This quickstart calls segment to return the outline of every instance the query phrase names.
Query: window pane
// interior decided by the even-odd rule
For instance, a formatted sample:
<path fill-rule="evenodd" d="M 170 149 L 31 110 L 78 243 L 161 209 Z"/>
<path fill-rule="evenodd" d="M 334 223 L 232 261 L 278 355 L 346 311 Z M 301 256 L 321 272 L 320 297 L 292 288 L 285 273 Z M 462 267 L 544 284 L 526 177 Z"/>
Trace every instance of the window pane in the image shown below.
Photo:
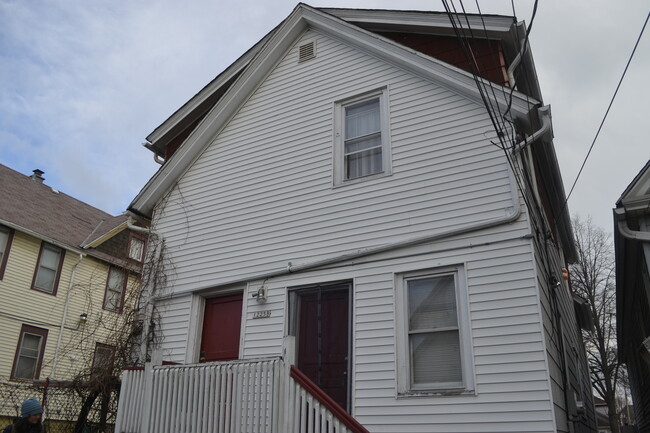
<path fill-rule="evenodd" d="M 124 281 L 124 271 L 114 268 L 110 268 L 108 280 L 108 288 L 111 290 L 117 291 L 121 293 Z"/>
<path fill-rule="evenodd" d="M 40 266 L 55 270 L 58 268 L 60 252 L 58 249 L 54 249 L 48 246 L 44 246 L 41 256 L 40 262 Z"/>
<path fill-rule="evenodd" d="M 412 359 L 412 378 L 413 384 L 421 384 L 441 382 L 462 382 L 462 371 L 460 355 L 459 338 L 458 331 L 445 331 L 426 334 L 416 334 L 410 336 L 410 348 Z"/>
<path fill-rule="evenodd" d="M 453 275 L 442 275 L 433 277 L 408 280 L 409 331 L 434 329 L 444 327 L 458 327 L 456 309 L 455 280 Z"/>
<path fill-rule="evenodd" d="M 4 228 L 5 227 L 0 227 L 0 262 L 2 262 L 2 259 L 5 251 L 9 233 L 8 229 Z"/>
<path fill-rule="evenodd" d="M 380 120 L 380 113 L 379 98 L 370 100 L 362 102 L 358 104 L 352 105 L 345 108 L 345 140 L 365 135 L 381 131 Z"/>
<path fill-rule="evenodd" d="M 38 357 L 40 346 L 40 336 L 31 334 L 24 334 L 20 354 L 22 356 Z"/>
<path fill-rule="evenodd" d="M 121 298 L 121 294 L 120 292 L 110 291 L 110 289 L 107 293 L 106 299 L 106 303 L 105 308 L 111 310 L 118 310 L 120 306 Z"/>
<path fill-rule="evenodd" d="M 36 371 L 37 359 L 24 357 L 19 357 L 14 376 L 17 378 L 24 379 L 34 379 L 35 373 Z"/>
<path fill-rule="evenodd" d="M 52 292 L 56 275 L 56 270 L 48 269 L 43 267 L 39 267 L 36 278 L 35 287 L 50 292 Z"/>
<path fill-rule="evenodd" d="M 139 261 L 143 260 L 142 259 L 143 251 L 144 247 L 144 243 L 142 240 L 135 238 L 131 238 L 129 257 Z"/>
<path fill-rule="evenodd" d="M 346 179 L 353 179 L 378 173 L 383 172 L 382 161 L 382 149 L 379 147 L 364 151 L 351 154 L 345 157 L 346 169 Z"/>
<path fill-rule="evenodd" d="M 15 377 L 23 379 L 33 379 L 35 375 L 37 365 L 40 352 L 41 337 L 33 334 L 24 333 L 23 336 L 15 371 L 14 373 Z"/>
<path fill-rule="evenodd" d="M 361 139 L 349 140 L 345 142 L 345 154 L 347 155 L 358 152 L 375 148 L 381 148 L 381 134 L 375 134 Z"/>

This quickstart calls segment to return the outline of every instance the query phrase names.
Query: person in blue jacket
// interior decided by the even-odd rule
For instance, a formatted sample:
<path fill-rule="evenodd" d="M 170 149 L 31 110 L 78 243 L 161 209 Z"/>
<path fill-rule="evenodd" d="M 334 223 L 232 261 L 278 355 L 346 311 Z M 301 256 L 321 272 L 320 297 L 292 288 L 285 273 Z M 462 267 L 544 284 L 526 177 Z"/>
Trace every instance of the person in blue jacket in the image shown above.
<path fill-rule="evenodd" d="M 44 428 L 41 421 L 43 409 L 38 400 L 34 398 L 29 398 L 23 402 L 21 406 L 21 417 L 17 419 L 14 423 L 7 426 L 3 431 L 3 433 L 44 433 Z"/>

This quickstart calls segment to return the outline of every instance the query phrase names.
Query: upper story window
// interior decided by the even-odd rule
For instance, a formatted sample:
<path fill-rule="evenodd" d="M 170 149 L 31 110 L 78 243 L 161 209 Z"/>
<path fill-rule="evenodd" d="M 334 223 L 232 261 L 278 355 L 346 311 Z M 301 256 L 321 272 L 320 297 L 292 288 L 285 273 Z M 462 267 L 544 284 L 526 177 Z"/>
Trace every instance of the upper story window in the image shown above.
<path fill-rule="evenodd" d="M 133 233 L 130 233 L 129 239 L 128 252 L 128 257 L 142 263 L 144 259 L 145 253 L 145 247 L 146 243 L 144 238 Z"/>
<path fill-rule="evenodd" d="M 10 229 L 4 226 L 0 226 L 0 281 L 3 277 L 7 262 L 9 253 L 13 237 L 13 230 Z"/>
<path fill-rule="evenodd" d="M 388 115 L 388 92 L 385 88 L 336 103 L 335 120 L 335 143 L 334 182 L 336 186 L 366 178 L 390 174 L 391 165 Z"/>
<path fill-rule="evenodd" d="M 18 380 L 35 380 L 39 378 L 43 357 L 48 331 L 45 329 L 38 328 L 27 325 L 23 325 L 20 333 L 12 370 L 11 378 Z"/>
<path fill-rule="evenodd" d="M 405 274 L 399 277 L 397 283 L 397 312 L 399 333 L 398 342 L 398 362 L 401 367 L 398 371 L 398 390 L 401 394 L 451 392 L 464 392 L 473 390 L 473 379 L 472 356 L 468 312 L 468 303 L 462 267 L 453 268 Z"/>
<path fill-rule="evenodd" d="M 35 273 L 33 283 L 33 289 L 55 295 L 57 290 L 59 280 L 64 256 L 64 250 L 54 245 L 43 242 L 41 248 Z"/>
<path fill-rule="evenodd" d="M 96 343 L 95 350 L 93 357 L 92 368 L 92 372 L 96 374 L 103 375 L 110 375 L 113 369 L 115 357 L 115 347 L 110 345 L 100 343 Z"/>
<path fill-rule="evenodd" d="M 122 269 L 111 266 L 110 265 L 107 280 L 105 296 L 103 306 L 104 309 L 116 312 L 121 312 L 123 304 L 124 297 L 127 280 L 126 272 Z"/>

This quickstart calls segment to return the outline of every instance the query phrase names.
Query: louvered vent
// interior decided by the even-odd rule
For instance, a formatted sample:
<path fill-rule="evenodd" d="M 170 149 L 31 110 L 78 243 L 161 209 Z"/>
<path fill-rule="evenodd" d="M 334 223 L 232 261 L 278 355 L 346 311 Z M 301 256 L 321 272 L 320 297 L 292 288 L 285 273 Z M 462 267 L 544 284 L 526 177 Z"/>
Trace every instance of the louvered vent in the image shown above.
<path fill-rule="evenodd" d="M 315 43 L 314 41 L 304 44 L 299 47 L 299 62 L 302 62 L 315 58 Z"/>

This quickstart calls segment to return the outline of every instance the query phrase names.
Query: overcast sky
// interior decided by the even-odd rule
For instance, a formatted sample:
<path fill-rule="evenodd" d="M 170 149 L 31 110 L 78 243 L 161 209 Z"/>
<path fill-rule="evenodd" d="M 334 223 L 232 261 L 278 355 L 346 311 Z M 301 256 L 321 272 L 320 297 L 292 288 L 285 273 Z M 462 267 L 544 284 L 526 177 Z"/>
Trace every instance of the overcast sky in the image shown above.
<path fill-rule="evenodd" d="M 72 1 L 0 0 L 0 163 L 28 175 L 37 167 L 45 172 L 46 184 L 113 214 L 121 213 L 158 167 L 149 151 L 140 146 L 147 135 L 200 89 L 288 15 L 297 4 L 291 1 L 215 0 Z M 540 0 L 530 39 L 544 100 L 552 109 L 556 149 L 567 194 L 600 123 L 650 8 L 647 0 L 621 1 L 558 1 Z M 648 134 L 649 115 L 650 35 L 646 31 L 593 152 L 568 203 L 572 214 L 590 215 L 596 224 L 611 232 L 612 224 L 611 209 L 627 185 L 650 157 Z M 311 6 L 391 9 L 444 10 L 440 1 L 330 1 L 310 1 Z M 512 15 L 511 1 L 479 1 L 483 13 Z M 530 23 L 533 1 L 514 1 L 518 19 Z M 468 11 L 476 12 L 475 2 L 465 1 Z"/>

